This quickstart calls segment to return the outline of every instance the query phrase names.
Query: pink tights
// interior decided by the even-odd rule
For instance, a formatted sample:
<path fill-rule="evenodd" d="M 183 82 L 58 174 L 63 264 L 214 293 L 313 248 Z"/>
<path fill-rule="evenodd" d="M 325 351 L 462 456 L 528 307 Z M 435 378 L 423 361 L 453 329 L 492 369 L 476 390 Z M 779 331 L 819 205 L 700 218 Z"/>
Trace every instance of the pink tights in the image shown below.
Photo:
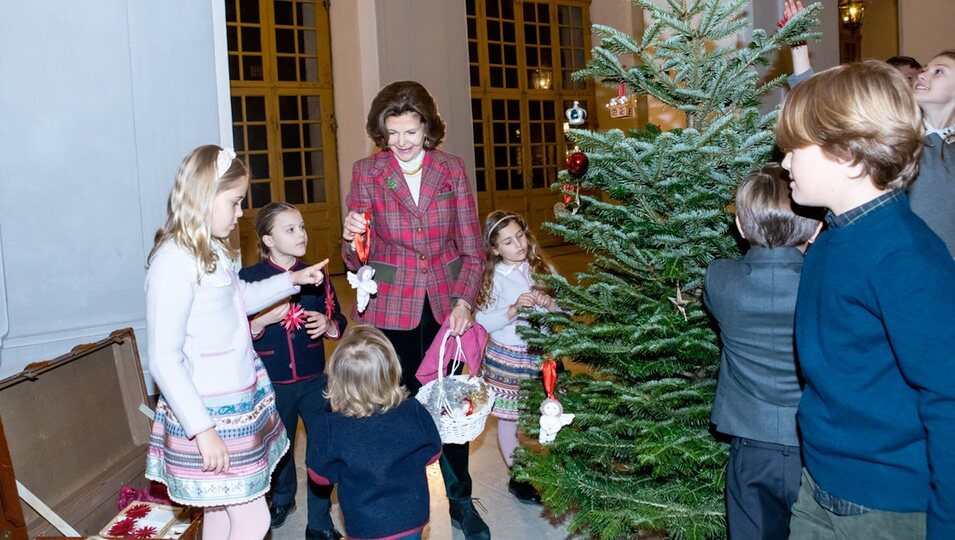
<path fill-rule="evenodd" d="M 246 503 L 205 509 L 203 516 L 203 523 L 202 540 L 260 540 L 264 538 L 269 529 L 270 517 L 265 497 L 263 496 Z"/>
<path fill-rule="evenodd" d="M 517 425 L 516 421 L 498 419 L 497 432 L 499 447 L 502 455 L 507 466 L 511 467 L 513 463 L 513 452 L 519 446 L 517 432 Z"/>

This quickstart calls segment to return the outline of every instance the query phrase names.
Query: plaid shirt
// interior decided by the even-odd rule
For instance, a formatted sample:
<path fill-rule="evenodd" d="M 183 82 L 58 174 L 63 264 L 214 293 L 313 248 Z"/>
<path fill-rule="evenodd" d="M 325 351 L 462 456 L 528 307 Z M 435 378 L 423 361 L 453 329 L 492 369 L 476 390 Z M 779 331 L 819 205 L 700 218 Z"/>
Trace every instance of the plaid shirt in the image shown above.
<path fill-rule="evenodd" d="M 349 211 L 371 213 L 371 249 L 368 262 L 375 268 L 379 290 L 363 314 L 353 310 L 352 319 L 357 322 L 393 330 L 411 330 L 419 325 L 426 294 L 436 320 L 443 321 L 450 313 L 453 299 L 461 298 L 474 307 L 484 265 L 483 249 L 475 199 L 463 161 L 458 157 L 439 150 L 427 151 L 424 159 L 419 201 L 416 206 L 393 152 L 384 150 L 354 163 L 351 190 L 345 202 Z M 346 267 L 353 271 L 362 266 L 357 255 L 347 243 L 343 243 L 342 254 Z"/>
<path fill-rule="evenodd" d="M 829 226 L 838 228 L 845 227 L 861 219 L 872 212 L 902 197 L 905 197 L 904 191 L 900 189 L 889 191 L 859 206 L 849 210 L 841 214 L 836 215 L 830 211 L 826 213 L 826 221 Z"/>

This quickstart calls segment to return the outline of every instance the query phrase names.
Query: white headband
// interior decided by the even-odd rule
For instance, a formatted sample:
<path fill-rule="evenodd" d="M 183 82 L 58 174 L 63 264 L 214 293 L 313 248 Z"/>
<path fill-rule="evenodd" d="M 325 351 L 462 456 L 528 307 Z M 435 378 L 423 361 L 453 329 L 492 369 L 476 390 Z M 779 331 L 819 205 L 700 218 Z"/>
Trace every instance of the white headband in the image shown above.
<path fill-rule="evenodd" d="M 234 159 L 237 157 L 236 152 L 231 148 L 222 148 L 217 155 L 216 166 L 216 180 L 221 179 L 224 174 L 228 171 L 232 164 Z"/>
<path fill-rule="evenodd" d="M 486 241 L 491 242 L 491 236 L 498 225 L 507 220 L 511 219 L 515 219 L 518 217 L 514 214 L 508 214 L 498 220 L 488 229 Z"/>

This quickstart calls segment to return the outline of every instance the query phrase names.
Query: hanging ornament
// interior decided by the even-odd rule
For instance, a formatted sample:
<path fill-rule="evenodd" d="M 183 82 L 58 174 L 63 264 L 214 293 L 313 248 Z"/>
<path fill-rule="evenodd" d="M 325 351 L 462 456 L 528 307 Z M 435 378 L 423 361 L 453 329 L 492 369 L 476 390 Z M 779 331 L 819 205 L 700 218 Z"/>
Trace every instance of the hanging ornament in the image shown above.
<path fill-rule="evenodd" d="M 586 123 L 587 111 L 579 105 L 579 101 L 575 100 L 571 108 L 566 109 L 565 114 L 569 124 L 573 126 L 581 125 Z"/>
<path fill-rule="evenodd" d="M 686 312 L 686 308 L 689 303 L 688 300 L 682 297 L 682 293 L 679 284 L 676 287 L 676 292 L 675 297 L 669 297 L 670 302 L 674 304 L 674 305 L 686 321 L 688 321 L 688 317 Z"/>
<path fill-rule="evenodd" d="M 356 289 L 356 308 L 359 313 L 363 313 L 369 304 L 372 295 L 378 294 L 378 285 L 374 280 L 375 269 L 368 264 L 371 244 L 371 217 L 370 212 L 365 212 L 364 216 L 366 227 L 364 235 L 354 235 L 353 246 L 358 258 L 362 265 L 355 273 L 347 272 L 346 277 L 350 285 Z"/>
<path fill-rule="evenodd" d="M 628 95 L 626 91 L 626 82 L 619 82 L 617 96 L 611 99 L 605 106 L 609 111 L 611 118 L 624 118 L 637 116 L 637 100 L 635 95 Z M 621 65 L 622 69 L 626 69 L 627 65 Z"/>
<path fill-rule="evenodd" d="M 579 151 L 571 153 L 566 160 L 566 164 L 568 172 L 575 177 L 579 178 L 587 173 L 589 166 L 589 159 L 585 153 Z"/>
<path fill-rule="evenodd" d="M 542 365 L 544 387 L 547 397 L 540 406 L 541 415 L 539 421 L 540 427 L 539 442 L 546 445 L 554 441 L 559 430 L 573 421 L 575 414 L 563 414 L 563 406 L 554 394 L 557 376 L 556 371 L 556 361 L 548 356 Z"/>

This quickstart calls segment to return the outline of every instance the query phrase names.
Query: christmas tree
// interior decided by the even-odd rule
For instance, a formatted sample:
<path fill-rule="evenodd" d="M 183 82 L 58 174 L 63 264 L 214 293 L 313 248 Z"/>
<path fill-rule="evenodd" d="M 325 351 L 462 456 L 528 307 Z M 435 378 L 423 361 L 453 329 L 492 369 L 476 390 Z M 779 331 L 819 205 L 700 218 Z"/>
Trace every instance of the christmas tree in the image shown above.
<path fill-rule="evenodd" d="M 764 82 L 758 70 L 782 45 L 811 39 L 818 4 L 809 7 L 772 34 L 755 28 L 747 45 L 739 48 L 735 41 L 748 27 L 743 0 L 669 0 L 664 7 L 650 0 L 634 0 L 650 18 L 644 35 L 636 39 L 607 26 L 593 26 L 601 40 L 586 68 L 574 76 L 595 78 L 609 85 L 624 83 L 629 92 L 644 94 L 686 115 L 686 128 L 663 131 L 651 126 L 642 130 L 572 131 L 570 137 L 584 154 L 575 156 L 575 175 L 564 170 L 555 186 L 580 198 L 548 228 L 594 255 L 589 270 L 572 281 L 556 276 L 545 280 L 566 312 L 528 314 L 535 324 L 525 329 L 528 342 L 557 359 L 570 359 L 587 367 L 587 374 L 560 373 L 557 394 L 566 411 L 578 415 L 550 447 L 519 450 L 516 478 L 533 482 L 554 514 L 572 516 L 569 529 L 605 539 L 636 537 L 639 530 L 664 531 L 671 538 L 716 538 L 725 536 L 723 481 L 728 448 L 708 431 L 719 356 L 717 337 L 701 303 L 705 266 L 715 258 L 738 257 L 738 246 L 729 229 L 733 218 L 729 210 L 738 180 L 771 159 L 776 112 L 761 113 L 759 98 L 784 81 L 782 76 Z M 524 387 L 530 394 L 521 416 L 521 428 L 532 437 L 538 434 L 539 405 L 544 396 L 539 383 Z M 639 59 L 636 66 L 624 67 L 620 56 Z"/>

